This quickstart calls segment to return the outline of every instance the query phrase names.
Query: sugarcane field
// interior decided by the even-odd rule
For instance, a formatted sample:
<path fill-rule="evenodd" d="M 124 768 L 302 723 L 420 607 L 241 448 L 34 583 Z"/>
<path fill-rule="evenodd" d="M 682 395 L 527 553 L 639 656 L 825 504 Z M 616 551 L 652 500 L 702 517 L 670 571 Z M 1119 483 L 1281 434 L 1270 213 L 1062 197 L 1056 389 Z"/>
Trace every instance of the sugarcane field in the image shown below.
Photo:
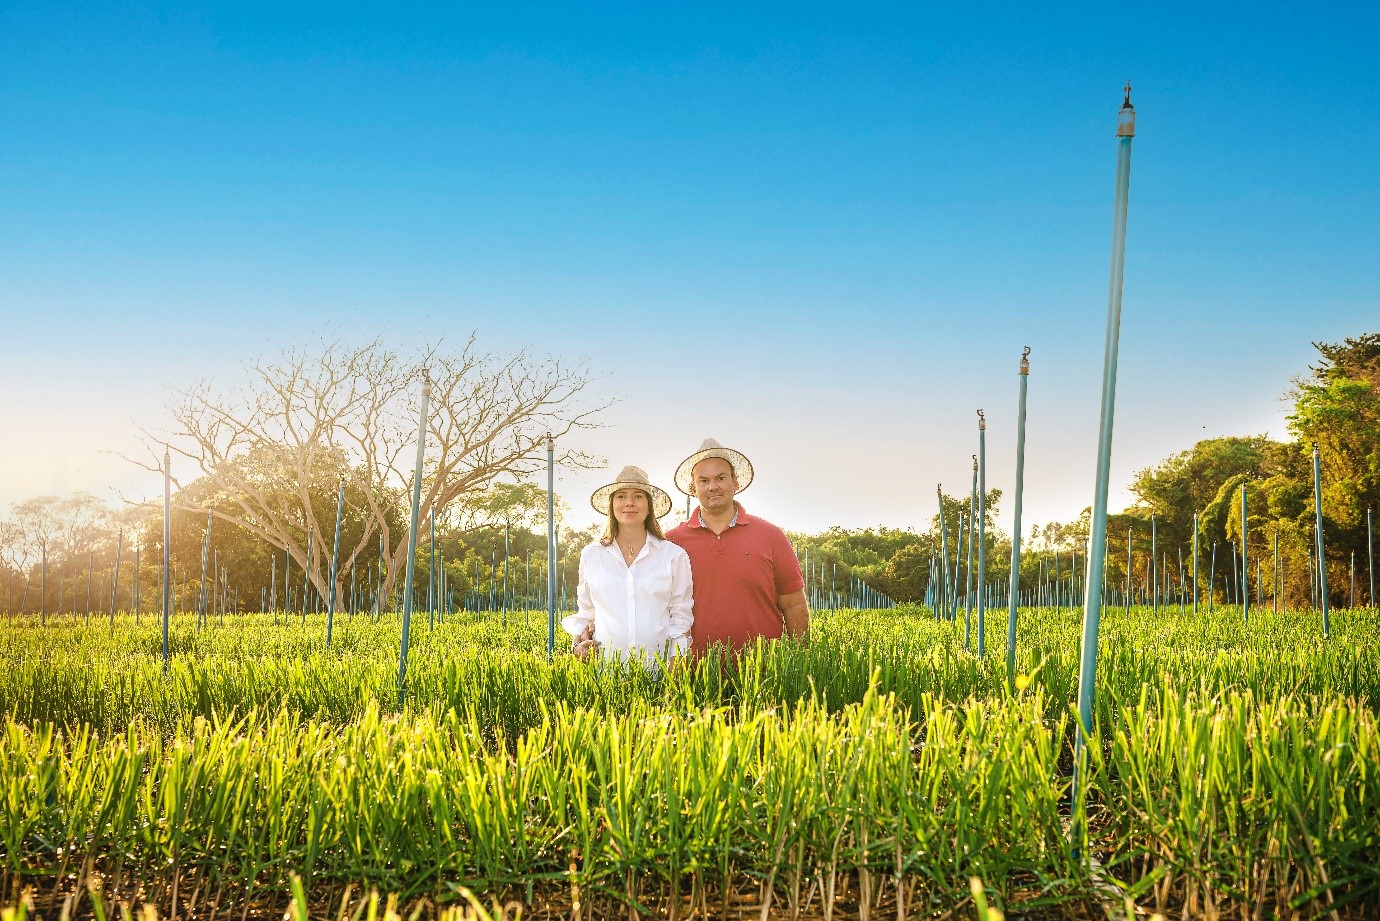
<path fill-rule="evenodd" d="M 0 376 L 0 921 L 377 921 L 1326 919 L 1380 919 L 1380 630 L 1375 541 L 1380 495 L 1380 199 L 1373 168 L 1376 9 L 1196 9 L 1191 29 L 1173 11 L 862 7 L 336 7 L 196 4 L 15 9 L 0 34 L 0 107 L 9 117 Z"/>

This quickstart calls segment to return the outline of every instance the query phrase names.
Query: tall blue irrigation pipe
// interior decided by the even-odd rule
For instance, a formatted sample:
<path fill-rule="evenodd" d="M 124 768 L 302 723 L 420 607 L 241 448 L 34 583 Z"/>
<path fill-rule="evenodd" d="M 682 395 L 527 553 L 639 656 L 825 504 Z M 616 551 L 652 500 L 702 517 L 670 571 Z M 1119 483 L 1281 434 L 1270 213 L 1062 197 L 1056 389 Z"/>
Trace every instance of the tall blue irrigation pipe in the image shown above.
<path fill-rule="evenodd" d="M 120 530 L 117 540 L 117 551 L 114 570 L 111 587 L 110 621 L 110 625 L 113 630 L 118 595 L 119 577 L 120 570 L 123 539 L 123 531 Z"/>
<path fill-rule="evenodd" d="M 1325 565 L 1325 550 L 1321 493 L 1320 455 L 1315 443 L 1312 450 L 1316 527 L 1316 552 L 1323 627 L 1323 637 L 1328 638 L 1330 631 L 1330 627 L 1326 570 Z"/>
<path fill-rule="evenodd" d="M 212 512 L 208 509 L 207 522 L 201 552 L 201 573 L 198 600 L 197 624 L 198 628 L 203 626 L 205 619 L 208 598 L 207 571 L 213 518 Z"/>
<path fill-rule="evenodd" d="M 1104 350 L 1104 370 L 1101 395 L 1098 455 L 1090 536 L 1089 563 L 1082 632 L 1078 697 L 1079 719 L 1076 736 L 1075 773 L 1072 788 L 1075 851 L 1081 849 L 1086 831 L 1084 825 L 1082 772 L 1087 736 L 1092 731 L 1095 679 L 1102 603 L 1101 592 L 1107 537 L 1107 500 L 1113 429 L 1122 296 L 1132 140 L 1134 136 L 1135 113 L 1130 100 L 1130 86 L 1128 82 L 1118 118 L 1118 152 L 1114 199 L 1114 221 L 1109 286 L 1108 314 Z"/>
<path fill-rule="evenodd" d="M 1249 575 L 1247 549 L 1248 545 L 1247 504 L 1247 494 L 1246 485 L 1243 481 L 1240 490 L 1241 546 L 1241 586 L 1240 584 L 1243 619 L 1243 623 L 1249 623 Z"/>
<path fill-rule="evenodd" d="M 978 539 L 977 607 L 978 641 L 978 658 L 985 658 L 985 617 L 986 595 L 985 564 L 985 520 L 986 516 L 985 493 L 985 434 L 986 426 L 984 412 L 978 409 L 979 429 Z"/>
<path fill-rule="evenodd" d="M 329 594 L 326 642 L 327 648 L 331 648 L 333 631 L 333 618 L 335 610 L 340 539 L 343 517 L 343 511 L 345 495 L 345 484 L 342 478 L 339 484 L 337 514 L 335 524 L 333 548 L 328 589 Z"/>
<path fill-rule="evenodd" d="M 162 661 L 164 674 L 169 670 L 169 625 L 171 609 L 170 529 L 171 505 L 170 494 L 171 484 L 169 452 L 165 449 L 164 466 L 164 498 L 162 600 Z"/>
<path fill-rule="evenodd" d="M 1371 508 L 1367 507 L 1367 565 L 1369 580 L 1369 603 L 1372 608 L 1376 607 L 1375 590 L 1375 580 L 1373 552 L 1372 515 Z"/>
<path fill-rule="evenodd" d="M 547 593 L 548 621 L 547 644 L 548 661 L 554 656 L 556 613 L 556 581 L 557 577 L 556 544 L 554 509 L 554 437 L 548 432 L 545 437 L 548 472 L 547 494 L 548 502 L 548 540 Z"/>
<path fill-rule="evenodd" d="M 947 619 L 947 599 L 950 588 L 950 580 L 948 554 L 948 542 L 947 525 L 943 501 L 942 484 L 937 484 L 936 493 L 939 506 L 939 512 L 941 536 L 941 562 L 940 585 L 935 607 L 936 619 Z"/>
<path fill-rule="evenodd" d="M 1160 573 L 1158 565 L 1157 546 L 1157 525 L 1156 516 L 1152 513 L 1151 521 L 1152 529 L 1152 541 L 1150 565 L 1151 569 L 1151 588 L 1152 612 L 1157 615 L 1159 603 L 1159 581 Z"/>
<path fill-rule="evenodd" d="M 1027 386 L 1029 371 L 1028 357 L 1031 350 L 1027 345 L 1024 349 L 1019 366 L 1019 383 L 1016 469 L 1010 583 L 1009 591 L 1006 657 L 1008 690 L 1014 693 L 1016 639 L 1019 596 L 1020 546 L 1022 527 L 1023 478 L 1027 409 Z"/>
<path fill-rule="evenodd" d="M 1199 594 L 1200 588 L 1199 561 L 1200 557 L 1199 548 L 1200 531 L 1199 522 L 1199 513 L 1195 511 L 1193 526 L 1193 561 L 1192 565 L 1193 577 L 1192 602 L 1193 606 L 1193 613 L 1197 616 L 1199 608 Z"/>
<path fill-rule="evenodd" d="M 965 615 L 964 648 L 967 652 L 971 647 L 971 625 L 973 606 L 974 579 L 973 562 L 973 545 L 977 508 L 977 492 L 979 468 L 978 456 L 973 454 L 972 481 L 967 538 L 966 564 L 967 576 L 965 587 Z"/>
<path fill-rule="evenodd" d="M 420 411 L 417 454 L 412 489 L 410 521 L 403 593 L 402 632 L 401 638 L 398 683 L 399 709 L 403 707 L 406 687 L 406 673 L 413 594 L 413 583 L 418 534 L 418 526 L 429 404 L 432 386 L 427 369 L 423 369 L 423 382 Z"/>

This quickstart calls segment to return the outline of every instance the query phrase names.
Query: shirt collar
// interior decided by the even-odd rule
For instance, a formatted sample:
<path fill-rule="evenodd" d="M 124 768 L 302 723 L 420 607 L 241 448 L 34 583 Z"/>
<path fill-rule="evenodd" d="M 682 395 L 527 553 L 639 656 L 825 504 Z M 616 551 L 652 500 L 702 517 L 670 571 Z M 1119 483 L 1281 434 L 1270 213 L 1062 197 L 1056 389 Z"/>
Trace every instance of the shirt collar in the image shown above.
<path fill-rule="evenodd" d="M 746 512 L 744 508 L 735 499 L 734 503 L 735 513 L 726 530 L 740 525 L 744 525 L 751 522 L 751 518 Z M 707 529 L 702 517 L 702 511 L 698 506 L 691 522 L 691 526 L 703 529 Z"/>
<path fill-rule="evenodd" d="M 648 554 L 652 552 L 664 541 L 658 538 L 649 531 L 646 536 L 645 550 Z M 621 552 L 616 549 L 618 540 L 614 539 L 607 546 L 608 551 L 622 559 Z M 639 557 L 643 551 L 639 550 Z"/>

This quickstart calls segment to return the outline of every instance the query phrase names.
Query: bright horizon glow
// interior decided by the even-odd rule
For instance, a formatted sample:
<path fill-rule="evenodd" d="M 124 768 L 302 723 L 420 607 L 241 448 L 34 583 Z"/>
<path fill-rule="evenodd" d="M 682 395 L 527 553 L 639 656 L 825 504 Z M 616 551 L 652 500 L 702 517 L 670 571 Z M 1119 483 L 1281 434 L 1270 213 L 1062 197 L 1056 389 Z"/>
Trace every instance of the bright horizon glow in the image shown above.
<path fill-rule="evenodd" d="M 636 5 L 467 12 L 236 4 L 68 10 L 47 6 L 7 10 L 0 34 L 0 114 L 8 127 L 0 158 L 1 318 L 5 321 L 0 506 L 54 491 L 154 497 L 162 485 L 115 456 L 135 451 L 135 427 L 160 425 L 166 395 L 202 377 L 233 385 L 242 361 L 330 333 L 354 342 L 381 336 L 395 346 L 478 331 L 480 347 L 584 357 L 601 377 L 594 396 L 620 399 L 602 429 L 571 440 L 608 460 L 606 470 L 557 475 L 574 526 L 595 520 L 587 496 L 626 463 L 641 466 L 684 507 L 670 475 L 707 435 L 748 454 L 758 471 L 743 505 L 793 531 L 882 525 L 923 529 L 935 511 L 934 484 L 966 494 L 979 407 L 988 414 L 988 486 L 1002 488 L 1001 523 L 1009 530 L 1019 352 L 1032 346 L 1024 522 L 1069 521 L 1091 502 L 1110 246 L 1116 112 L 1129 75 L 1139 119 L 1133 157 L 1110 508 L 1125 507 L 1132 473 L 1210 436 L 1286 433 L 1283 393 L 1317 356 L 1309 345 L 1380 329 L 1380 184 L 1371 161 L 1380 126 L 1367 107 L 1380 85 L 1370 38 L 1380 31 L 1380 8 L 1357 4 L 1343 16 L 1282 4 L 1249 9 L 899 10 L 893 7 L 655 10 Z"/>

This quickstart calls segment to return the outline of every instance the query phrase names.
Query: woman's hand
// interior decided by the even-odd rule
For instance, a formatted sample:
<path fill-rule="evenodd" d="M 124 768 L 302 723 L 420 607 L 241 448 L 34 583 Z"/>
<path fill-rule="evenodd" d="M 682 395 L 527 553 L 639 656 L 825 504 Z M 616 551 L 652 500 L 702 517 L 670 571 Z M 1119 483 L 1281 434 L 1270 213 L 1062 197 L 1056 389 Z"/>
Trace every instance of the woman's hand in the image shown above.
<path fill-rule="evenodd" d="M 583 661 L 587 660 L 591 654 L 597 652 L 601 644 L 594 639 L 594 625 L 590 624 L 575 639 L 571 652 L 579 659 Z"/>

